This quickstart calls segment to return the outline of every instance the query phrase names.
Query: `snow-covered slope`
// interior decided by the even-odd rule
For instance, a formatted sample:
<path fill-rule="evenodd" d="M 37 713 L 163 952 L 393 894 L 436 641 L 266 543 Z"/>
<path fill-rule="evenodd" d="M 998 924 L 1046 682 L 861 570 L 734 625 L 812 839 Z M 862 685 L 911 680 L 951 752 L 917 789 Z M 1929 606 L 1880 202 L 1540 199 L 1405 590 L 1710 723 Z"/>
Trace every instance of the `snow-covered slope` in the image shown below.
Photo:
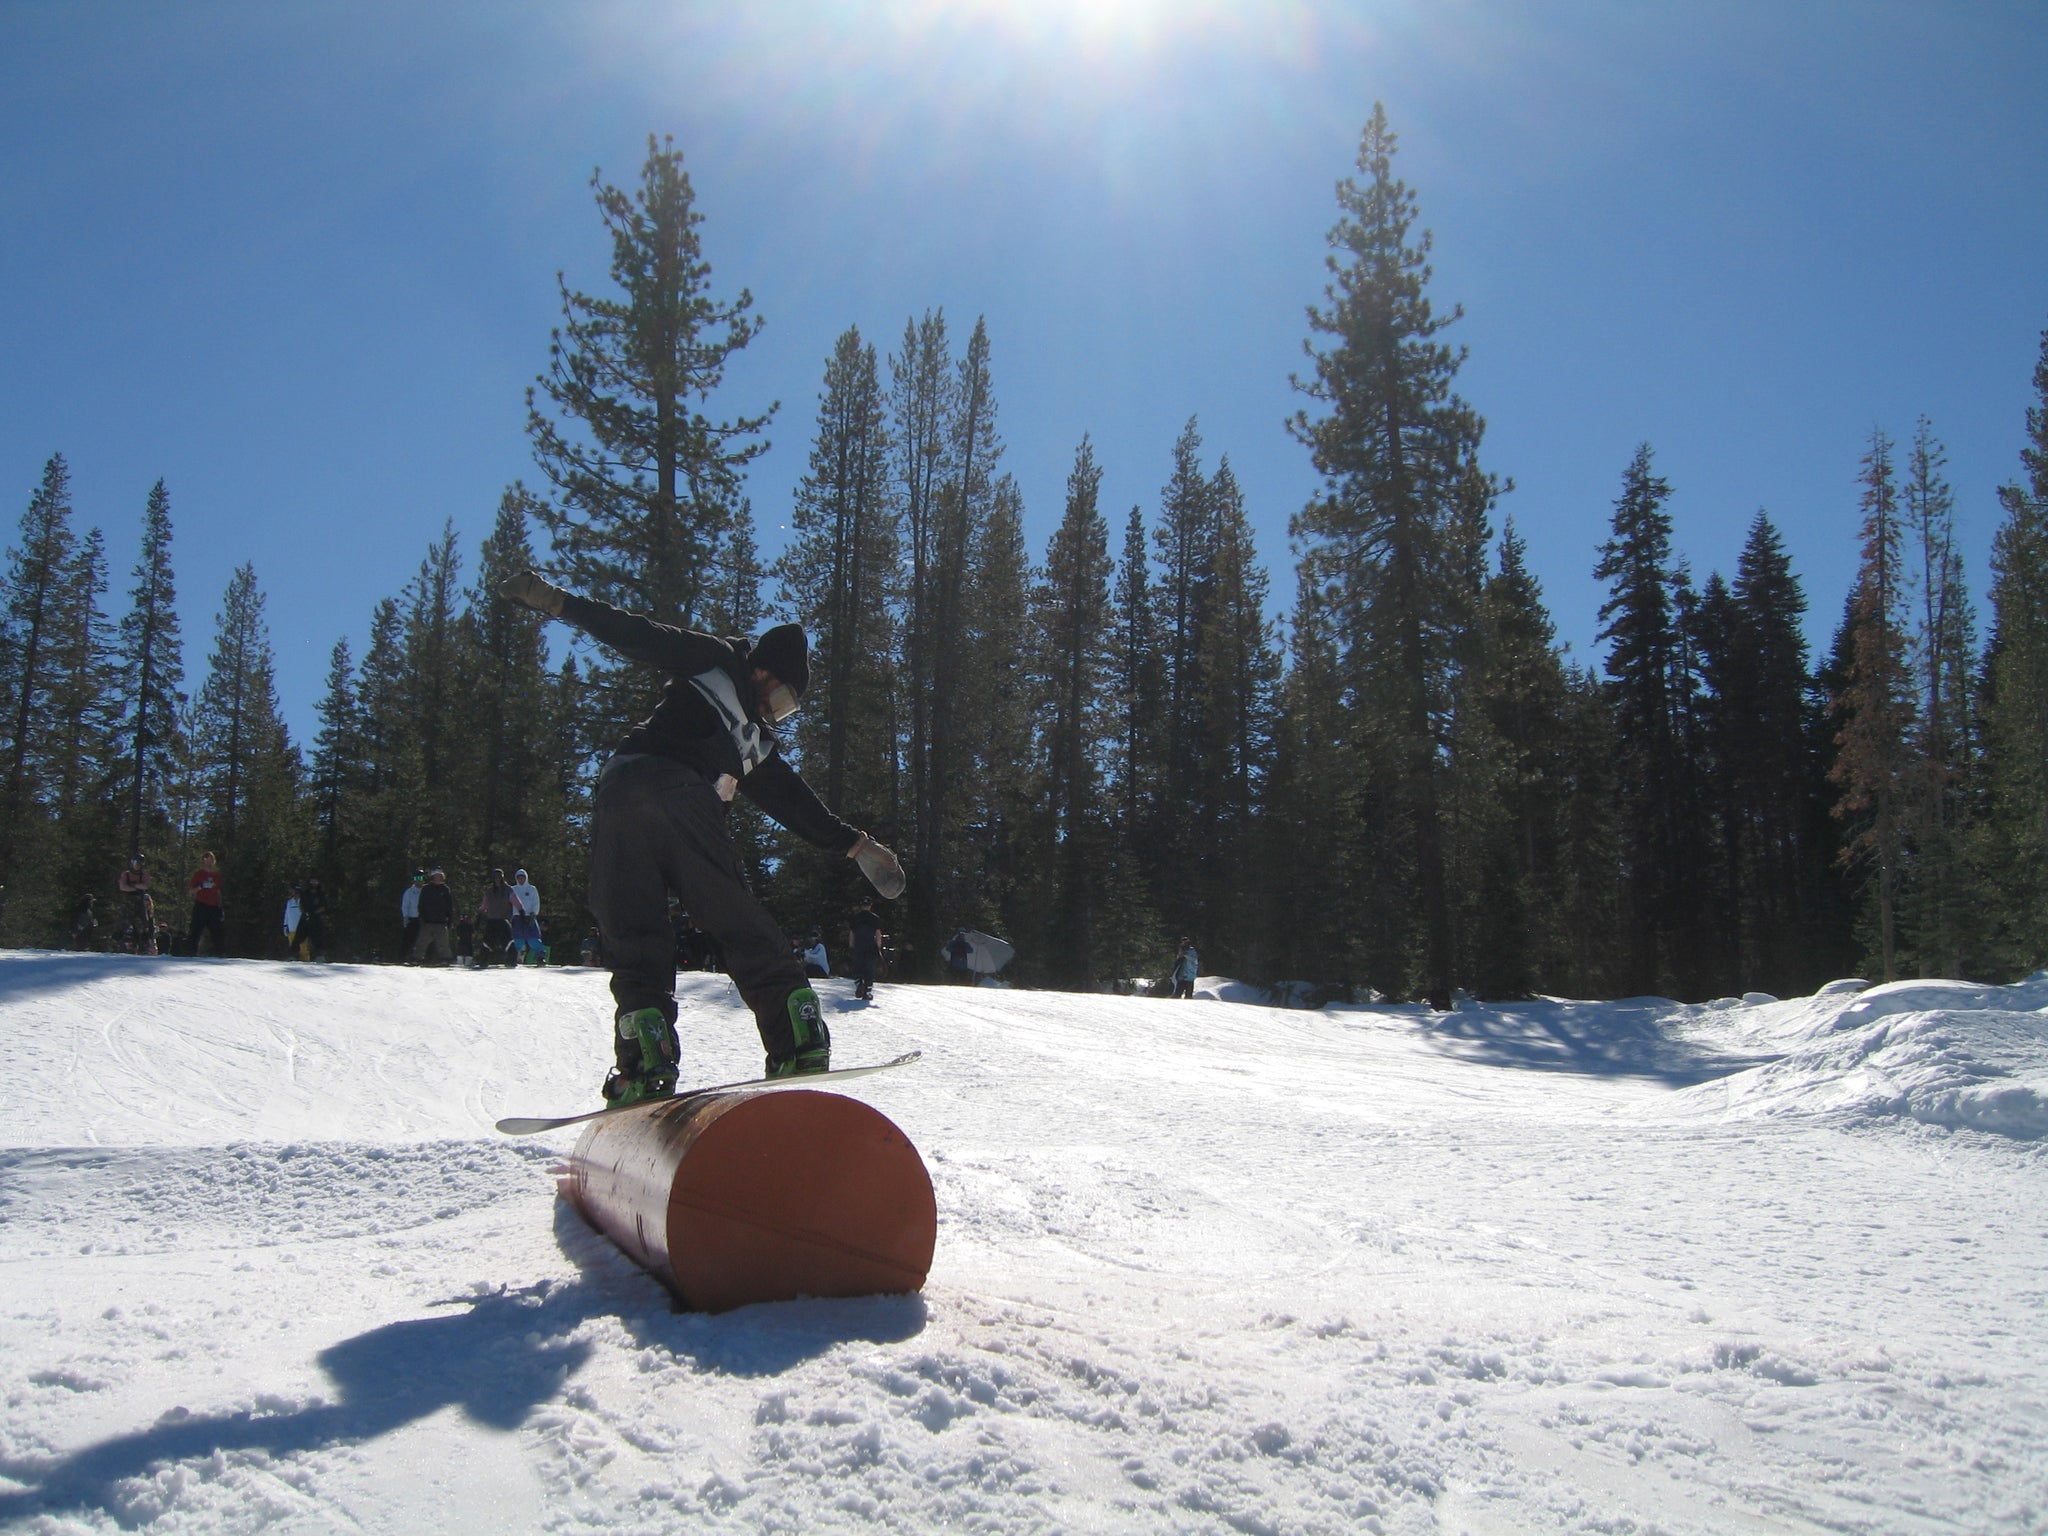
<path fill-rule="evenodd" d="M 2047 978 L 2010 988 L 1842 985 L 1810 999 L 1466 1007 L 1453 1015 L 884 986 L 872 1010 L 826 984 L 841 1061 L 924 1050 L 918 1067 L 851 1084 L 923 1149 L 940 1195 L 940 1249 L 924 1295 L 687 1314 L 555 1202 L 548 1164 L 574 1141 L 505 1142 L 490 1121 L 590 1102 L 607 1053 L 604 977 L 585 970 L 481 974 L 0 953 L 0 1528 L 42 1531 L 1472 1531 L 2035 1531 L 2048 1527 Z M 722 978 L 686 976 L 686 1075 L 726 1081 L 758 1065 L 750 1024 Z"/>

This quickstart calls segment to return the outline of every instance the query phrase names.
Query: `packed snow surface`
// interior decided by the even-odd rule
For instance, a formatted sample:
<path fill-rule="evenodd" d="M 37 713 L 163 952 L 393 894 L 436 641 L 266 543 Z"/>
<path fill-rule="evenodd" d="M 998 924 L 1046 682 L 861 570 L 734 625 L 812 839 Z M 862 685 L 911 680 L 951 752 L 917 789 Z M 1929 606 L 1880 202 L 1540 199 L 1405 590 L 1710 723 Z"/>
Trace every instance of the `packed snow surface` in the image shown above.
<path fill-rule="evenodd" d="M 713 1532 L 2042 1532 L 2048 1513 L 2048 976 L 2012 987 L 1840 982 L 1811 998 L 1659 1001 L 1285 1011 L 1217 978 L 1190 1001 L 883 985 L 873 1008 L 824 982 L 841 1065 L 922 1050 L 918 1065 L 848 1085 L 921 1148 L 939 1194 L 938 1254 L 923 1294 L 689 1314 L 557 1201 L 549 1169 L 576 1134 L 507 1141 L 493 1119 L 588 1106 L 608 1055 L 605 977 L 589 970 L 454 972 L 0 953 L 0 1528 L 39 1532 Z M 685 1078 L 725 1082 L 757 1069 L 752 1025 L 723 977 L 684 977 Z"/>

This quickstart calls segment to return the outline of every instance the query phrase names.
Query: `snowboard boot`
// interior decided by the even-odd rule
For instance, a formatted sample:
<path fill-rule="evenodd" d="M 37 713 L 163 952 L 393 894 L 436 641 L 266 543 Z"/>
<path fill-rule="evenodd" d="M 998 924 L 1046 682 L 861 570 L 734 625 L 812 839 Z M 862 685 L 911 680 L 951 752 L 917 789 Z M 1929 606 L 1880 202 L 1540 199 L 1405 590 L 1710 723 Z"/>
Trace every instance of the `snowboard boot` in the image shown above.
<path fill-rule="evenodd" d="M 603 1095 L 612 1106 L 621 1107 L 674 1094 L 680 1050 L 675 1028 L 660 1008 L 652 1006 L 619 1014 L 616 1024 L 615 1055 L 618 1063 L 604 1084 Z"/>
<path fill-rule="evenodd" d="M 789 1054 L 781 1056 L 770 1055 L 766 1058 L 764 1077 L 771 1079 L 819 1073 L 830 1069 L 830 1038 L 815 992 L 805 985 L 789 993 L 786 1003 L 794 1048 Z"/>

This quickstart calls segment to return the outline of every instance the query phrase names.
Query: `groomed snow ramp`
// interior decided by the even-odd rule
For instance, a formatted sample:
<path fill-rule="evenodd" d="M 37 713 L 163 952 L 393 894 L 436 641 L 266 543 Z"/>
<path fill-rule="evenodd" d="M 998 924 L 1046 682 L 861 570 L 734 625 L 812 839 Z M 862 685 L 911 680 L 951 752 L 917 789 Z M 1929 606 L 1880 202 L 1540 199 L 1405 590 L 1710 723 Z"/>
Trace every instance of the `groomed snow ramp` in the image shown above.
<path fill-rule="evenodd" d="M 934 1185 L 917 1149 L 889 1119 L 860 1101 L 816 1090 L 719 1094 L 672 1100 L 589 1122 L 558 1186 L 564 1198 L 691 1309 L 715 1313 L 758 1302 L 918 1291 L 929 1273 L 937 1235 Z"/>

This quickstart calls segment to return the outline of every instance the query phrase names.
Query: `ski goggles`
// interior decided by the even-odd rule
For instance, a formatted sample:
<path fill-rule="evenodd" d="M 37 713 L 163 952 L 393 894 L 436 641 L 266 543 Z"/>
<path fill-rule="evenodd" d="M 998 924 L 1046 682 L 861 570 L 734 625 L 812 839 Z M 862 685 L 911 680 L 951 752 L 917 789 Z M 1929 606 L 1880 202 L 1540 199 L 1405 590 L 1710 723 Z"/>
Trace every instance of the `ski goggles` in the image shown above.
<path fill-rule="evenodd" d="M 767 693 L 764 701 L 766 712 L 771 723 L 780 724 L 797 711 L 800 701 L 796 691 L 786 683 L 777 680 Z"/>

